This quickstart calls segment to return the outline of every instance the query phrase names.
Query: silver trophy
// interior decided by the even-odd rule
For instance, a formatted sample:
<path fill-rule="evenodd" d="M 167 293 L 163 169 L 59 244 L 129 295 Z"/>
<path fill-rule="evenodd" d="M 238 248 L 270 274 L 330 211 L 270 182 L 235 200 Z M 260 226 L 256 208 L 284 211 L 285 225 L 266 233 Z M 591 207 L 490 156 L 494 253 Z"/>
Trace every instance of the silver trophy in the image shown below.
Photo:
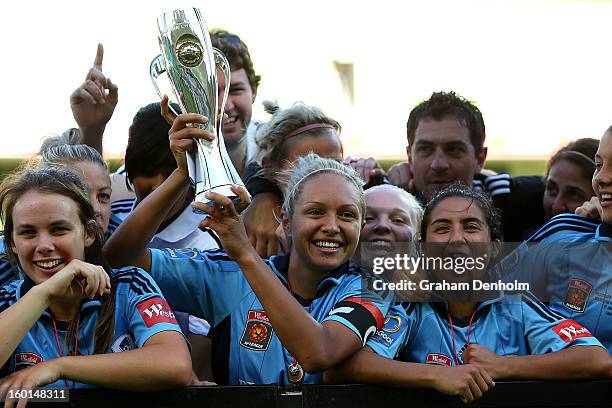
<path fill-rule="evenodd" d="M 221 131 L 225 104 L 228 96 L 230 80 L 230 66 L 224 55 L 212 46 L 208 30 L 200 12 L 197 8 L 175 10 L 162 14 L 157 20 L 159 31 L 159 41 L 162 54 L 153 59 L 150 66 L 150 73 L 155 89 L 160 97 L 167 93 L 171 101 L 176 100 L 184 113 L 197 113 L 208 117 L 209 121 L 207 125 L 194 124 L 214 134 L 216 138 L 211 142 L 200 139 L 194 139 L 198 148 L 187 155 L 189 178 L 195 189 L 195 202 L 208 202 L 204 195 L 209 190 L 236 199 L 236 195 L 230 189 L 231 185 L 244 185 L 228 156 Z M 219 105 L 217 71 L 221 71 L 225 77 L 225 88 L 221 105 Z"/>

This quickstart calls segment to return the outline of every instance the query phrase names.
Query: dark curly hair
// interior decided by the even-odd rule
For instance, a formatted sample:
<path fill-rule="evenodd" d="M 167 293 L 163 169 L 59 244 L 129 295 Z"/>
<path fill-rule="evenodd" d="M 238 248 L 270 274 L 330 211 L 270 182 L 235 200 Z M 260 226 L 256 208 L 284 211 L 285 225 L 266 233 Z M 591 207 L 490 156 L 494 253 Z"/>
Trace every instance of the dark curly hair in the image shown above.
<path fill-rule="evenodd" d="M 488 196 L 481 192 L 473 189 L 461 182 L 453 182 L 436 193 L 433 198 L 429 201 L 425 207 L 421 225 L 421 240 L 426 241 L 427 227 L 430 221 L 431 214 L 436 207 L 443 201 L 448 198 L 455 197 L 461 197 L 469 199 L 478 206 L 485 216 L 485 220 L 489 229 L 491 240 L 502 240 L 503 236 L 502 224 L 500 211 L 494 207 L 492 201 Z"/>
<path fill-rule="evenodd" d="M 412 146 L 415 136 L 415 132 L 421 119 L 432 119 L 438 121 L 451 117 L 460 121 L 469 131 L 471 143 L 474 147 L 475 153 L 479 154 L 484 144 L 485 136 L 485 127 L 483 118 L 481 113 L 474 103 L 451 91 L 452 92 L 435 92 L 426 100 L 418 104 L 410 113 L 407 123 L 407 133 L 408 145 Z"/>
<path fill-rule="evenodd" d="M 223 53 L 227 59 L 232 70 L 236 70 L 245 69 L 252 90 L 256 91 L 260 83 L 261 77 L 255 73 L 252 60 L 247 46 L 238 36 L 223 29 L 213 29 L 209 32 L 211 39 L 212 45 Z"/>

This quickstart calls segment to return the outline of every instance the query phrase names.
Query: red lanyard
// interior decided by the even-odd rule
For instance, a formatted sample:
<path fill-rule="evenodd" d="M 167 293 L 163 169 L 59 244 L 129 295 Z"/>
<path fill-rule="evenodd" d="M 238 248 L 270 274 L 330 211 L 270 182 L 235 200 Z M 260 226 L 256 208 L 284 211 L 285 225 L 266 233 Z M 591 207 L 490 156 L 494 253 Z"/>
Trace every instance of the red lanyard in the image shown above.
<path fill-rule="evenodd" d="M 448 318 L 450 325 L 450 330 L 451 332 L 453 349 L 456 367 L 457 366 L 459 365 L 458 357 L 455 340 L 454 335 L 454 331 L 452 319 L 450 315 L 451 314 L 447 312 Z M 468 329 L 466 346 L 470 346 L 470 333 L 473 319 L 475 315 L 477 308 L 475 308 L 470 318 Z"/>
<path fill-rule="evenodd" d="M 56 321 L 53 317 L 53 322 L 56 339 L 59 355 L 61 357 L 63 357 L 63 355 L 59 339 L 59 336 L 57 328 Z M 78 334 L 80 322 L 80 316 L 78 316 L 77 319 L 76 329 L 75 340 L 75 347 L 74 356 L 78 355 Z M 67 388 L 71 388 L 68 386 L 68 382 L 64 379 L 63 381 Z M 73 387 L 74 385 L 74 380 L 73 382 Z"/>
<path fill-rule="evenodd" d="M 287 368 L 287 375 L 290 382 L 294 384 L 300 383 L 304 378 L 305 373 L 302 367 L 297 361 L 295 357 L 291 356 L 292 362 Z M 289 281 L 287 278 L 287 284 L 288 290 L 293 297 L 294 295 Z M 308 307 L 303 308 L 310 314 L 311 303 Z"/>

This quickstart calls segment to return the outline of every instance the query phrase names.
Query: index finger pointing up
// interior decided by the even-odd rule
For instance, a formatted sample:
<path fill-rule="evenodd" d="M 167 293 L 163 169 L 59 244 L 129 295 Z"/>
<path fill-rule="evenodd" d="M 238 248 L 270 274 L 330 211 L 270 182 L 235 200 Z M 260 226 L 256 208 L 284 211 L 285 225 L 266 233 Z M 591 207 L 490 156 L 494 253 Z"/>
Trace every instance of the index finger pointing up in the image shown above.
<path fill-rule="evenodd" d="M 94 68 L 98 69 L 98 70 L 102 71 L 102 67 L 103 57 L 104 51 L 102 43 L 98 43 L 97 48 L 96 56 L 94 62 Z"/>

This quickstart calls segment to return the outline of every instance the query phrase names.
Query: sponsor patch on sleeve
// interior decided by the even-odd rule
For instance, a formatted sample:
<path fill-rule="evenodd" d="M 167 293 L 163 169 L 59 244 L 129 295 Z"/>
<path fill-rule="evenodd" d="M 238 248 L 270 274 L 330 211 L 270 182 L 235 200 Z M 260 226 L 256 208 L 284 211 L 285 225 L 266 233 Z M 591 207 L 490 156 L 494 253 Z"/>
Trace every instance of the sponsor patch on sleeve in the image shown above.
<path fill-rule="evenodd" d="M 15 354 L 15 372 L 37 364 L 43 361 L 43 358 L 39 355 L 35 353 L 31 352 L 26 352 L 20 353 Z"/>
<path fill-rule="evenodd" d="M 186 248 L 188 249 L 181 249 L 165 248 L 161 250 L 170 257 L 173 258 L 190 259 L 194 259 L 200 257 L 200 253 L 195 249 Z"/>
<path fill-rule="evenodd" d="M 573 342 L 575 339 L 585 337 L 593 337 L 591 333 L 584 327 L 575 321 L 571 319 L 567 319 L 553 327 L 553 330 L 564 342 L 569 343 Z"/>
<path fill-rule="evenodd" d="M 177 322 L 174 314 L 165 300 L 159 297 L 155 297 L 141 302 L 137 304 L 137 308 L 145 324 L 149 328 L 158 323 L 168 323 L 177 324 Z"/>
<path fill-rule="evenodd" d="M 437 353 L 429 353 L 426 357 L 426 364 L 443 365 L 447 366 L 451 366 L 452 362 L 451 358 L 443 354 Z"/>

